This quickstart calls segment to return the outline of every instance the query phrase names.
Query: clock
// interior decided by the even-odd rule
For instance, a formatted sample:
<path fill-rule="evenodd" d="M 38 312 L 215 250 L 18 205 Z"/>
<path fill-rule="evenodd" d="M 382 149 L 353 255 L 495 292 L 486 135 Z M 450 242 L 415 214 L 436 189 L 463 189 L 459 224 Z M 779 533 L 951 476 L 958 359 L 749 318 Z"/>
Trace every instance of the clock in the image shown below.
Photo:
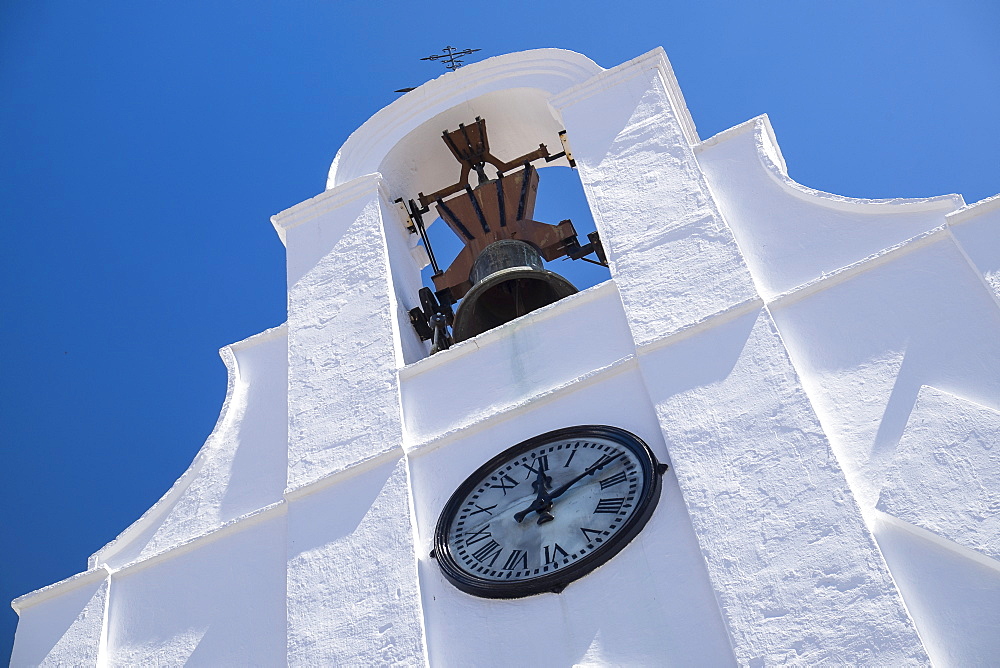
<path fill-rule="evenodd" d="M 615 556 L 642 530 L 656 506 L 661 492 L 661 476 L 667 467 L 658 463 L 650 448 L 637 436 L 616 427 L 589 425 L 561 429 L 530 438 L 502 452 L 475 471 L 454 492 L 443 509 L 436 527 L 432 556 L 436 558 L 445 577 L 461 591 L 487 598 L 515 598 L 546 592 L 557 592 Z"/>

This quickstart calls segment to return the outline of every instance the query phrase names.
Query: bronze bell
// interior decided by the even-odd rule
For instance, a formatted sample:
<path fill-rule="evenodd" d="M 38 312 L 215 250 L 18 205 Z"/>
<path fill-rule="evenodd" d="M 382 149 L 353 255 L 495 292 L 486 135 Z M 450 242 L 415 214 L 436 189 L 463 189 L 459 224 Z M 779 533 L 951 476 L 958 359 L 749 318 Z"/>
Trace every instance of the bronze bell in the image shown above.
<path fill-rule="evenodd" d="M 455 342 L 463 341 L 577 292 L 576 288 L 565 278 L 544 268 L 539 250 L 528 243 L 511 238 L 494 242 L 485 248 L 476 260 L 470 273 L 471 287 L 460 304 L 454 317 L 453 336 Z"/>
<path fill-rule="evenodd" d="M 435 272 L 432 278 L 436 290 L 422 289 L 422 308 L 410 310 L 410 319 L 422 340 L 434 339 L 432 353 L 448 347 L 449 343 L 463 341 L 577 292 L 568 280 L 543 267 L 543 262 L 566 256 L 579 260 L 592 251 L 599 259 L 593 263 L 607 266 L 597 232 L 588 235 L 591 243 L 581 247 L 571 220 L 552 225 L 533 220 L 539 177 L 531 162 L 541 160 L 548 162 L 564 157 L 575 165 L 565 151 L 552 156 L 544 146 L 504 163 L 490 153 L 485 121 L 477 117 L 476 123 L 443 134 L 443 139 L 461 166 L 459 182 L 427 195 L 419 193 L 418 204 L 410 199 L 410 212 L 428 250 Z M 464 247 L 445 272 L 438 269 L 420 217 L 435 205 L 439 216 L 464 243 Z M 497 174 L 490 180 L 484 168 L 490 164 Z M 468 181 L 473 172 L 479 182 L 474 188 Z M 452 320 L 451 303 L 461 302 Z M 453 337 L 446 336 L 446 324 L 452 325 Z"/>

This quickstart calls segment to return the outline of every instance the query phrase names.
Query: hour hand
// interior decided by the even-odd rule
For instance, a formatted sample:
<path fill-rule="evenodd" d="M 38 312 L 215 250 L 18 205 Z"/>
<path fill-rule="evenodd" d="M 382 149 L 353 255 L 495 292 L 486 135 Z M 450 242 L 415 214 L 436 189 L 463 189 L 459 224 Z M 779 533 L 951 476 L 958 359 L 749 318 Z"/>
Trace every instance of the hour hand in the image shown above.
<path fill-rule="evenodd" d="M 540 465 L 535 481 L 531 484 L 537 495 L 534 501 L 526 508 L 514 515 L 514 519 L 519 523 L 522 522 L 527 515 L 534 511 L 538 512 L 540 516 L 539 524 L 555 519 L 548 511 L 551 506 L 551 499 L 547 490 L 548 486 L 551 482 L 551 478 L 546 475 L 544 468 Z"/>
<path fill-rule="evenodd" d="M 550 476 L 546 475 L 545 470 L 542 464 L 539 464 L 539 469 L 536 475 L 536 479 L 532 484 L 533 490 L 540 495 L 547 494 L 548 487 L 551 485 L 552 480 Z"/>
<path fill-rule="evenodd" d="M 551 499 L 546 495 L 540 495 L 526 508 L 520 511 L 514 515 L 515 521 L 519 523 L 523 521 L 526 516 L 533 512 L 537 512 L 539 515 L 538 523 L 542 524 L 555 519 L 553 515 L 547 511 L 552 507 Z"/>

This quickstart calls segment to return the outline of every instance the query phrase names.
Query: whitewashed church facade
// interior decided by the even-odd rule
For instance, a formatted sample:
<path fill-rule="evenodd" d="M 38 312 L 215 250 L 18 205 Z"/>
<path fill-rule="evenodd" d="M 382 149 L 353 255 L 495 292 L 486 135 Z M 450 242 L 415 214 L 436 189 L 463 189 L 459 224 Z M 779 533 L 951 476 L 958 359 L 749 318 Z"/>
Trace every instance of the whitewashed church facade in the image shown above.
<path fill-rule="evenodd" d="M 13 665 L 391 665 L 476 666 L 866 664 L 986 665 L 1000 660 L 1000 197 L 968 206 L 956 195 L 920 199 L 858 200 L 815 191 L 791 181 L 766 116 L 700 139 L 664 53 L 659 49 L 607 71 L 575 52 L 545 49 L 487 59 L 430 81 L 378 112 L 348 139 L 331 167 L 327 191 L 271 219 L 287 250 L 288 322 L 222 350 L 230 384 L 217 426 L 187 471 L 145 515 L 90 558 L 86 572 L 19 598 Z M 426 259 L 397 201 L 453 182 L 457 167 L 440 134 L 478 117 L 488 120 L 492 153 L 512 157 L 565 135 L 607 256 L 613 278 L 431 356 L 410 322 Z M 509 599 L 484 598 L 461 591 L 443 574 L 434 547 L 435 526 L 452 493 L 483 463 L 537 434 L 578 425 L 610 425 L 636 435 L 668 469 L 649 521 L 621 551 L 559 592 Z"/>

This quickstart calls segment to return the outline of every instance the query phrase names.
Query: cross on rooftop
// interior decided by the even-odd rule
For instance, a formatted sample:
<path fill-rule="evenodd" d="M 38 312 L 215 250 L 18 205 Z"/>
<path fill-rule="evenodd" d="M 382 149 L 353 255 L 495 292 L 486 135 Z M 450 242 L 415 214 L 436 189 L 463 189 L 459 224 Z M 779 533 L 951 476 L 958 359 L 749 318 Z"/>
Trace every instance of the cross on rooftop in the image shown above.
<path fill-rule="evenodd" d="M 429 61 L 444 60 L 445 67 L 453 72 L 464 64 L 459 57 L 471 54 L 481 49 L 471 49 L 457 50 L 451 46 L 446 46 L 443 50 L 444 54 L 437 54 L 422 58 L 420 60 L 431 60 Z"/>

